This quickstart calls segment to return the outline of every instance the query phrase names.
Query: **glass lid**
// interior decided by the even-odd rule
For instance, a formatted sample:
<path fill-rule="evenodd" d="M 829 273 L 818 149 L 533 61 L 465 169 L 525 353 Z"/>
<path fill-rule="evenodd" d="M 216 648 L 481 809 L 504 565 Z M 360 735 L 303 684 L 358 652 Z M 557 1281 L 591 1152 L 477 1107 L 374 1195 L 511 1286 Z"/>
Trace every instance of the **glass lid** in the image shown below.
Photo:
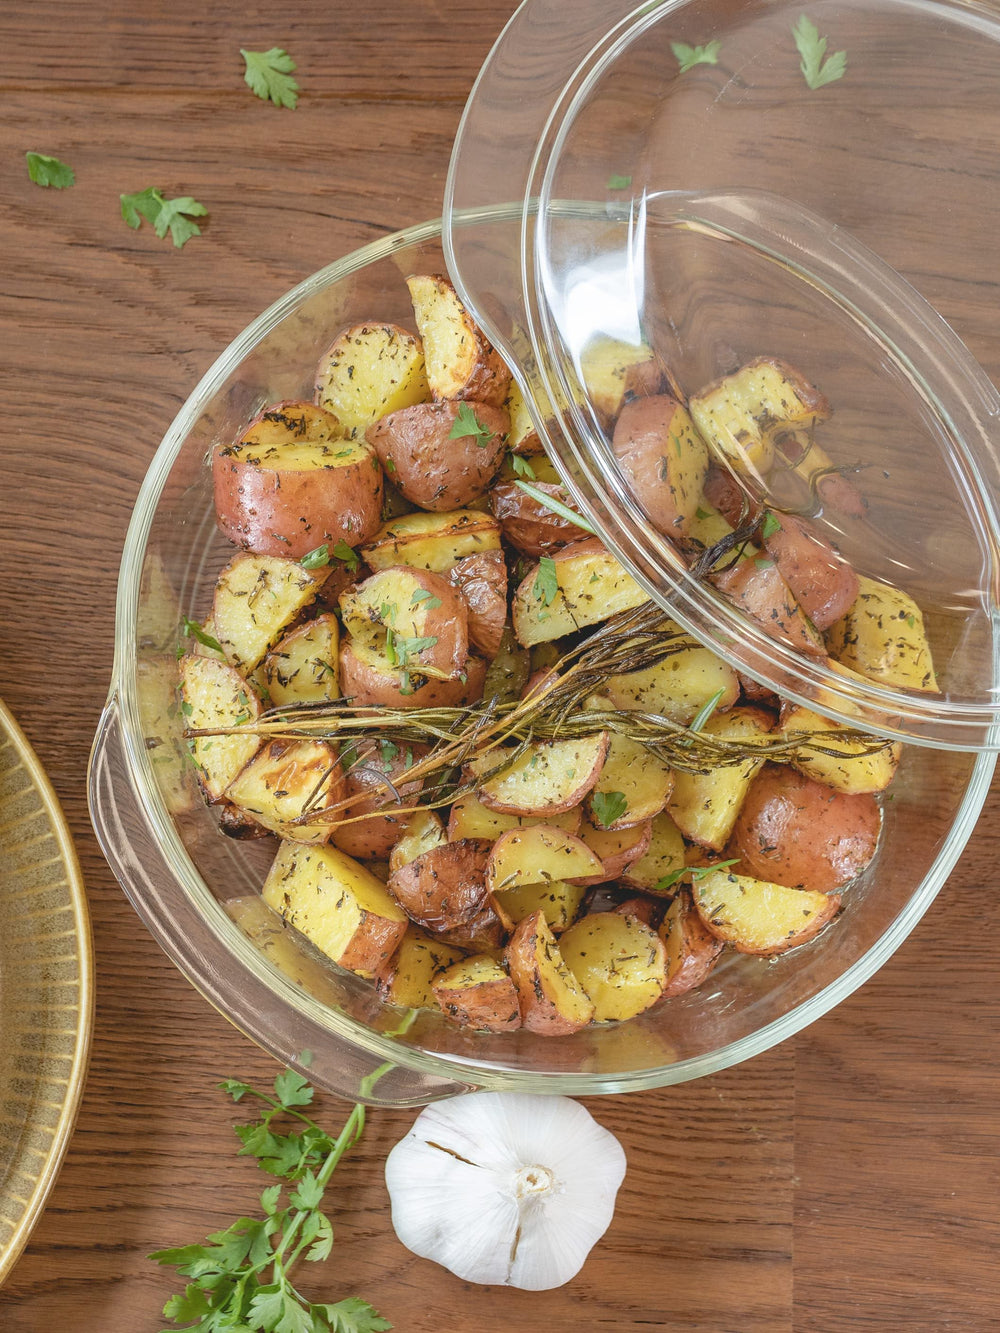
<path fill-rule="evenodd" d="M 473 91 L 455 144 L 445 203 L 445 253 L 458 291 L 515 367 L 545 443 L 576 505 L 630 570 L 683 626 L 758 681 L 834 719 L 928 745 L 960 749 L 1000 748 L 997 632 L 1000 445 L 1000 236 L 992 221 L 1000 201 L 1000 7 L 896 0 L 788 5 L 761 0 L 667 0 L 634 8 L 609 0 L 526 0 L 496 44 Z M 451 229 L 451 213 L 523 200 L 520 222 Z"/>

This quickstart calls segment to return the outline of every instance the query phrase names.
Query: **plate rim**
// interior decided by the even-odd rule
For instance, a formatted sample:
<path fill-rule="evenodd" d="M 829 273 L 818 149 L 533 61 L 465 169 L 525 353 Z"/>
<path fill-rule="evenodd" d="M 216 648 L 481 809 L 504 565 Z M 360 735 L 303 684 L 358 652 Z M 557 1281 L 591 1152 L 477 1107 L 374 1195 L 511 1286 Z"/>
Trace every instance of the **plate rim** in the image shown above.
<path fill-rule="evenodd" d="M 59 800 L 43 766 L 27 737 L 4 701 L 0 697 L 0 740 L 9 740 L 27 772 L 58 847 L 74 921 L 74 942 L 79 971 L 79 1001 L 71 1067 L 65 1082 L 62 1103 L 43 1165 L 36 1173 L 33 1186 L 5 1247 L 0 1248 L 0 1286 L 4 1282 L 21 1255 L 38 1220 L 57 1178 L 74 1129 L 86 1080 L 93 1030 L 95 992 L 92 929 L 84 882 L 75 845 Z M 0 851 L 3 846 L 3 835 L 0 831 Z"/>

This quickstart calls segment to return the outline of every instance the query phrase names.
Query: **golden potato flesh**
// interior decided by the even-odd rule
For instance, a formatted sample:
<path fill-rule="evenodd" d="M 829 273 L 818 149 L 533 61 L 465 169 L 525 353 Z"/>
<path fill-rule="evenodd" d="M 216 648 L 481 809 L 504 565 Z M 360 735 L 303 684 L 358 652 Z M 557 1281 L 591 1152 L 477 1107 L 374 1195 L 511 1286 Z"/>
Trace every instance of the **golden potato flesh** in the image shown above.
<path fill-rule="evenodd" d="M 661 997 L 667 980 L 665 947 L 657 934 L 636 918 L 609 912 L 585 916 L 560 937 L 560 950 L 564 962 L 594 1003 L 594 1022 L 630 1019 L 647 1009 Z"/>

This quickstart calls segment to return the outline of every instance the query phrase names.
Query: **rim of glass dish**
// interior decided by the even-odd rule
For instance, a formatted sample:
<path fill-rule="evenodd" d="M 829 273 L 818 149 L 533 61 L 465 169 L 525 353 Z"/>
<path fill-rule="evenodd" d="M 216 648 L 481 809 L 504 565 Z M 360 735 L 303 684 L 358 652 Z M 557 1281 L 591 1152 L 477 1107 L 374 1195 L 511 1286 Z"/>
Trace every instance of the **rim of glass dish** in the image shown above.
<path fill-rule="evenodd" d="M 372 1056 L 418 1073 L 488 1088 L 582 1094 L 612 1093 L 653 1088 L 683 1082 L 721 1070 L 760 1053 L 815 1021 L 869 978 L 883 964 L 916 925 L 940 889 L 970 835 L 988 791 L 997 757 L 986 752 L 978 754 L 949 836 L 917 890 L 881 937 L 834 981 L 768 1025 L 713 1052 L 645 1070 L 601 1075 L 518 1070 L 497 1061 L 477 1061 L 409 1046 L 319 1002 L 276 969 L 228 917 L 197 870 L 166 807 L 141 733 L 136 682 L 136 627 L 142 565 L 153 517 L 170 469 L 206 402 L 264 335 L 319 289 L 404 247 L 441 239 L 441 219 L 404 229 L 365 246 L 311 275 L 258 316 L 224 351 L 200 381 L 172 423 L 156 452 L 138 494 L 124 545 L 117 591 L 115 653 L 108 707 L 118 700 L 128 769 L 153 832 L 174 875 L 174 885 L 195 905 L 218 945 L 262 982 L 284 1005 L 313 1024 Z M 161 905 L 144 899 L 145 919 L 179 970 L 231 1021 L 256 1040 L 239 1009 L 239 987 L 227 979 L 207 990 L 199 976 L 197 953 L 165 945 Z M 506 220 L 520 213 L 520 206 L 469 210 L 455 218 L 459 226 Z"/>

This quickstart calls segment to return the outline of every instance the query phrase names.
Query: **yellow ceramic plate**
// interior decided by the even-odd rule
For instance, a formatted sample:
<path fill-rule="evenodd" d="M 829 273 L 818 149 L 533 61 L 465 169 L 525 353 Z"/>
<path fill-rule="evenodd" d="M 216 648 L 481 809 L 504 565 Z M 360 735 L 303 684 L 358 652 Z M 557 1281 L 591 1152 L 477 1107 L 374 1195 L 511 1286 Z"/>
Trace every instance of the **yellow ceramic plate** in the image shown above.
<path fill-rule="evenodd" d="M 56 797 L 36 756 L 9 712 L 0 701 L 0 1284 L 7 1277 L 43 1208 L 71 1134 L 84 1081 L 91 1029 L 93 995 L 90 927 L 83 885 L 72 841 Z"/>

